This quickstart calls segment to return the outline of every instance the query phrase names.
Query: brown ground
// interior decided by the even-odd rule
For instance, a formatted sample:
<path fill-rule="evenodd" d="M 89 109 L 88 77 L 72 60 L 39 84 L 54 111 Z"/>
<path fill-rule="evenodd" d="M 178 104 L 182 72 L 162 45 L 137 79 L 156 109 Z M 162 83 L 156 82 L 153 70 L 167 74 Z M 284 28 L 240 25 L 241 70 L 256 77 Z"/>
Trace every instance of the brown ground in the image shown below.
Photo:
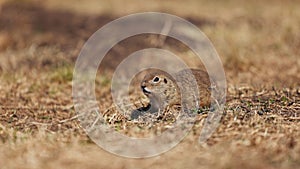
<path fill-rule="evenodd" d="M 300 31 L 300 3 L 296 1 L 276 1 L 246 2 L 232 0 L 215 2 L 203 0 L 149 2 L 129 0 L 125 2 L 88 0 L 67 1 L 49 0 L 42 3 L 37 1 L 0 1 L 0 164 L 1 168 L 223 168 L 267 169 L 288 168 L 292 169 L 300 168 Z M 199 27 L 213 43 L 223 62 L 228 84 L 228 90 L 226 108 L 220 126 L 205 145 L 197 145 L 197 140 L 206 115 L 200 115 L 196 124 L 186 139 L 175 148 L 159 156 L 147 159 L 130 159 L 118 157 L 103 150 L 90 141 L 80 126 L 72 102 L 72 76 L 75 60 L 82 46 L 91 34 L 106 23 L 123 15 L 143 11 L 159 11 L 171 13 L 187 19 Z M 106 110 L 112 106 L 109 90 L 110 78 L 114 68 L 121 60 L 134 51 L 147 47 L 158 47 L 168 49 L 182 57 L 193 55 L 186 47 L 172 39 L 167 39 L 163 45 L 157 46 L 159 37 L 155 35 L 131 37 L 120 43 L 109 52 L 95 83 L 105 88 L 96 88 L 101 110 Z M 136 132 L 136 126 L 130 122 L 113 119 L 111 125 L 127 134 L 138 135 L 147 132 L 157 132 L 157 128 Z M 108 111 L 109 119 L 118 112 Z M 140 94 L 132 97 L 140 98 Z M 124 125 L 129 129 L 123 130 Z"/>

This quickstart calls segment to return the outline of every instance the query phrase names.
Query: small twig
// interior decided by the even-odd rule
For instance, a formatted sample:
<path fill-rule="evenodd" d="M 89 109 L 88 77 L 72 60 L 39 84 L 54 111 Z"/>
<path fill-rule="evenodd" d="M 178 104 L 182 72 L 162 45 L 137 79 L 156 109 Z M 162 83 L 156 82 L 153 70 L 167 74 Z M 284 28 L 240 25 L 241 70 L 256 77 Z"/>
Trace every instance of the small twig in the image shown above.
<path fill-rule="evenodd" d="M 159 43 L 157 46 L 160 47 L 162 47 L 164 44 L 168 34 L 169 34 L 170 31 L 172 26 L 172 22 L 171 20 L 167 20 L 164 25 L 164 27 L 163 27 L 160 35 L 158 39 Z"/>
<path fill-rule="evenodd" d="M 87 131 L 90 132 L 94 127 L 99 120 L 101 115 L 100 115 L 98 111 L 96 111 L 97 113 L 97 117 L 95 121 L 94 121 L 92 125 Z"/>
<path fill-rule="evenodd" d="M 76 119 L 84 114 L 85 113 L 82 113 L 78 114 L 68 119 L 66 119 L 59 121 L 59 123 L 63 123 L 74 120 L 75 119 Z"/>
<path fill-rule="evenodd" d="M 30 124 L 37 125 L 42 125 L 49 126 L 54 124 L 51 123 L 47 123 L 33 122 L 29 122 Z"/>

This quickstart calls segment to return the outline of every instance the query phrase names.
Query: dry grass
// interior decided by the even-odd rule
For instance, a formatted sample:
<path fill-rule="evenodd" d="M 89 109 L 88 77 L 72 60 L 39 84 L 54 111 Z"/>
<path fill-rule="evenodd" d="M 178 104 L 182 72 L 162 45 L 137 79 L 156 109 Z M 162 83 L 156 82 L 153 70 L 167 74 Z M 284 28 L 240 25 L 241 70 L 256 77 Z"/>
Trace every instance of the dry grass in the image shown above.
<path fill-rule="evenodd" d="M 300 40 L 300 3 L 292 0 L 287 2 L 275 1 L 247 2 L 232 0 L 226 1 L 180 1 L 146 2 L 130 0 L 125 2 L 113 1 L 69 1 L 46 1 L 39 5 L 36 1 L 9 1 L 5 2 L 0 0 L 0 123 L 0 168 L 224 168 L 243 168 L 248 169 L 265 168 L 269 169 L 286 168 L 294 169 L 300 167 Z M 141 11 L 160 11 L 172 13 L 188 19 L 202 29 L 212 41 L 220 55 L 223 62 L 228 84 L 228 92 L 225 112 L 218 129 L 204 145 L 198 145 L 197 141 L 206 116 L 205 114 L 199 114 L 195 125 L 185 140 L 172 150 L 159 156 L 147 159 L 130 159 L 118 157 L 104 151 L 91 142 L 80 126 L 73 108 L 72 97 L 72 74 L 75 60 L 83 44 L 91 34 L 106 23 L 122 15 Z M 121 60 L 134 51 L 147 47 L 156 47 L 157 35 L 132 37 L 120 43 L 111 50 L 96 79 L 96 84 L 100 86 L 96 90 L 101 110 L 106 110 L 106 116 L 112 127 L 128 135 L 143 136 L 160 133 L 166 121 L 154 125 L 150 129 L 118 116 L 118 112 L 108 108 L 113 106 L 109 88 L 110 80 L 113 70 Z M 167 39 L 162 48 L 169 50 L 191 62 L 192 54 L 183 44 L 179 45 L 174 39 Z M 139 91 L 134 91 L 131 96 L 135 103 L 132 107 L 138 107 L 144 104 L 138 101 L 144 98 Z M 108 57 L 115 57 L 114 61 Z"/>

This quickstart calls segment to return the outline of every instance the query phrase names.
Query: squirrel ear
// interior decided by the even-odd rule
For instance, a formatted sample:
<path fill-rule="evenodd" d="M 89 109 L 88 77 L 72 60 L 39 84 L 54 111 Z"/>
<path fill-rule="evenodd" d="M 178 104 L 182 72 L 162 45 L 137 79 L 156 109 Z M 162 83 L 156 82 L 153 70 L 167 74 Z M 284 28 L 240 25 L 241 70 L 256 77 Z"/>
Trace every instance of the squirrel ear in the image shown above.
<path fill-rule="evenodd" d="M 164 79 L 164 83 L 167 83 L 167 79 L 165 77 Z"/>

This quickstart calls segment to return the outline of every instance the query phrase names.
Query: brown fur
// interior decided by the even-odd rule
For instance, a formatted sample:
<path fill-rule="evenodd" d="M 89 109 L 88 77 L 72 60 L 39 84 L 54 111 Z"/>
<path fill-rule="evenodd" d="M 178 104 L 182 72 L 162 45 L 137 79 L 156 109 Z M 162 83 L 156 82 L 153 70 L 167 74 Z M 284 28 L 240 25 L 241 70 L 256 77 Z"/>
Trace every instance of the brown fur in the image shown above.
<path fill-rule="evenodd" d="M 193 69 L 189 70 L 189 69 L 182 70 L 176 73 L 172 76 L 164 71 L 153 69 L 145 76 L 141 84 L 142 89 L 144 93 L 149 99 L 151 105 L 158 109 L 165 109 L 166 106 L 181 105 L 181 98 L 183 98 L 183 102 L 187 102 L 187 99 L 191 98 L 191 95 L 198 95 L 194 92 L 198 90 L 199 95 L 193 98 L 197 98 L 197 102 L 198 106 L 210 106 L 210 89 L 211 83 L 208 75 L 205 71 L 198 69 Z"/>

